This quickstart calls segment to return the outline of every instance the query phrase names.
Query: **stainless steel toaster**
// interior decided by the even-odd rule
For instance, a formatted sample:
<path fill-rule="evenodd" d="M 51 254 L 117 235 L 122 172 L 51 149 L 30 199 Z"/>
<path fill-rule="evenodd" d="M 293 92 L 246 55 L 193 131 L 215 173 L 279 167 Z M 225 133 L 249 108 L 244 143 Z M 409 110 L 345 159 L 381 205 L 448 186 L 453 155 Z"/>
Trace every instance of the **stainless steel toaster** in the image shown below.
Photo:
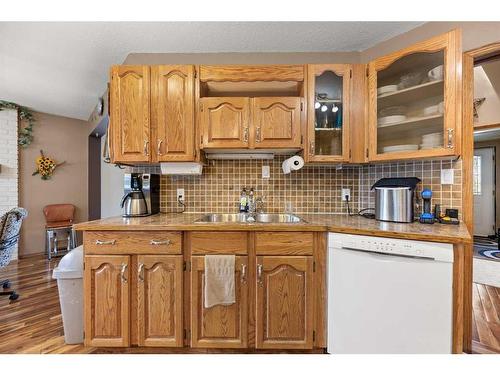
<path fill-rule="evenodd" d="M 414 221 L 415 209 L 415 187 L 421 180 L 415 177 L 405 177 L 403 178 L 384 178 L 379 180 L 372 186 L 372 190 L 375 190 L 375 216 L 376 220 L 394 222 L 409 223 Z"/>

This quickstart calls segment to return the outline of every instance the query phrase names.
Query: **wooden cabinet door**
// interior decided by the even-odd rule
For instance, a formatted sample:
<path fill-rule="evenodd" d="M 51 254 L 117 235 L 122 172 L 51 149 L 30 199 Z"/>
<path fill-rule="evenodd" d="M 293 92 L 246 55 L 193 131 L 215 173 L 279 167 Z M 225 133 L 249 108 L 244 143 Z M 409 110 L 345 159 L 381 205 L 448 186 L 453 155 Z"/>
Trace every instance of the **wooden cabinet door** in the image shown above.
<path fill-rule="evenodd" d="M 182 281 L 183 273 L 183 260 L 181 255 L 174 256 L 162 255 L 139 255 L 137 261 L 138 267 L 137 272 L 137 294 L 138 340 L 139 346 L 183 347 L 183 321 L 182 317 L 183 293 Z"/>
<path fill-rule="evenodd" d="M 352 66 L 347 64 L 315 64 L 308 66 L 308 90 L 307 139 L 304 155 L 307 162 L 347 162 L 350 158 L 350 108 L 351 82 Z"/>
<path fill-rule="evenodd" d="M 462 55 L 459 29 L 415 44 L 404 49 L 379 58 L 369 63 L 368 89 L 369 93 L 368 123 L 369 161 L 383 161 L 451 156 L 459 156 L 461 151 L 461 64 Z"/>
<path fill-rule="evenodd" d="M 236 256 L 235 271 L 235 281 L 236 303 L 227 306 L 219 305 L 206 309 L 204 305 L 204 256 L 192 256 L 191 283 L 191 346 L 201 348 L 243 348 L 247 347 L 248 333 L 248 291 L 247 274 L 248 256 Z"/>
<path fill-rule="evenodd" d="M 111 110 L 109 127 L 111 139 L 110 145 L 112 148 L 111 153 L 114 163 L 127 162 L 150 162 L 150 72 L 148 66 L 133 66 L 121 65 L 111 67 L 111 76 L 110 95 L 111 101 L 110 106 Z"/>
<path fill-rule="evenodd" d="M 250 102 L 250 98 L 234 97 L 215 97 L 211 98 L 201 98 L 201 126 L 202 148 L 247 148 L 249 144 Z"/>
<path fill-rule="evenodd" d="M 194 161 L 194 65 L 164 65 L 151 67 L 151 86 L 152 120 L 153 135 L 152 139 L 153 161 Z"/>
<path fill-rule="evenodd" d="M 85 256 L 85 279 L 84 311 L 85 319 L 85 345 L 100 347 L 128 347 L 130 340 L 129 317 L 129 303 L 130 257 L 117 255 L 109 256 L 102 256 Z"/>
<path fill-rule="evenodd" d="M 256 268 L 256 347 L 263 349 L 308 349 L 313 347 L 313 261 L 312 256 L 258 256 Z"/>
<path fill-rule="evenodd" d="M 301 98 L 297 97 L 261 97 L 252 99 L 253 136 L 251 138 L 251 146 L 255 148 L 301 148 Z"/>

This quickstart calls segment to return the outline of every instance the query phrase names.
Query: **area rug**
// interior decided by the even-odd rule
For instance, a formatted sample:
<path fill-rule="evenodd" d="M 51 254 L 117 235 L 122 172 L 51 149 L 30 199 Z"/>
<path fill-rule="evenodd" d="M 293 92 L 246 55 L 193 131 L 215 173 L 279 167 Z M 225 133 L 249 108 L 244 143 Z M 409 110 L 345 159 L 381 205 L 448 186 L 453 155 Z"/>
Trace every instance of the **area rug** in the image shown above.
<path fill-rule="evenodd" d="M 487 260 L 500 261 L 500 251 L 498 248 L 498 243 L 494 240 L 488 238 L 482 237 L 474 237 L 474 258 Z"/>

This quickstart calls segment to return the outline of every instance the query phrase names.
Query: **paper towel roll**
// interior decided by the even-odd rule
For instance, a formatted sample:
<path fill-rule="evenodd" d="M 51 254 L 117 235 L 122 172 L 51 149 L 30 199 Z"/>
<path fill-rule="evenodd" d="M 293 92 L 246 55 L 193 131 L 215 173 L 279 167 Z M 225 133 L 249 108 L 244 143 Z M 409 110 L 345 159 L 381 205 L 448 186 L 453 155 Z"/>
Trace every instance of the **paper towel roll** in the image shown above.
<path fill-rule="evenodd" d="M 304 161 L 302 157 L 296 155 L 296 156 L 291 157 L 283 161 L 282 165 L 282 169 L 284 174 L 288 174 L 292 171 L 301 169 L 304 165 Z"/>

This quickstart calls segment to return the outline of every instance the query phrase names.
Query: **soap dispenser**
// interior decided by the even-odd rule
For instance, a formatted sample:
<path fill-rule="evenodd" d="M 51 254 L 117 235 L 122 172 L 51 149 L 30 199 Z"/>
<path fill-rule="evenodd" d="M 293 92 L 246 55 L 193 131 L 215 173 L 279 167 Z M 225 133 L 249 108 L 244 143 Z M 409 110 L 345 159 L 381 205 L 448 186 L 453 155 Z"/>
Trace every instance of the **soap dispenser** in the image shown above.
<path fill-rule="evenodd" d="M 248 201 L 247 197 L 246 188 L 243 188 L 240 195 L 239 207 L 239 211 L 242 213 L 247 212 L 248 208 Z"/>

